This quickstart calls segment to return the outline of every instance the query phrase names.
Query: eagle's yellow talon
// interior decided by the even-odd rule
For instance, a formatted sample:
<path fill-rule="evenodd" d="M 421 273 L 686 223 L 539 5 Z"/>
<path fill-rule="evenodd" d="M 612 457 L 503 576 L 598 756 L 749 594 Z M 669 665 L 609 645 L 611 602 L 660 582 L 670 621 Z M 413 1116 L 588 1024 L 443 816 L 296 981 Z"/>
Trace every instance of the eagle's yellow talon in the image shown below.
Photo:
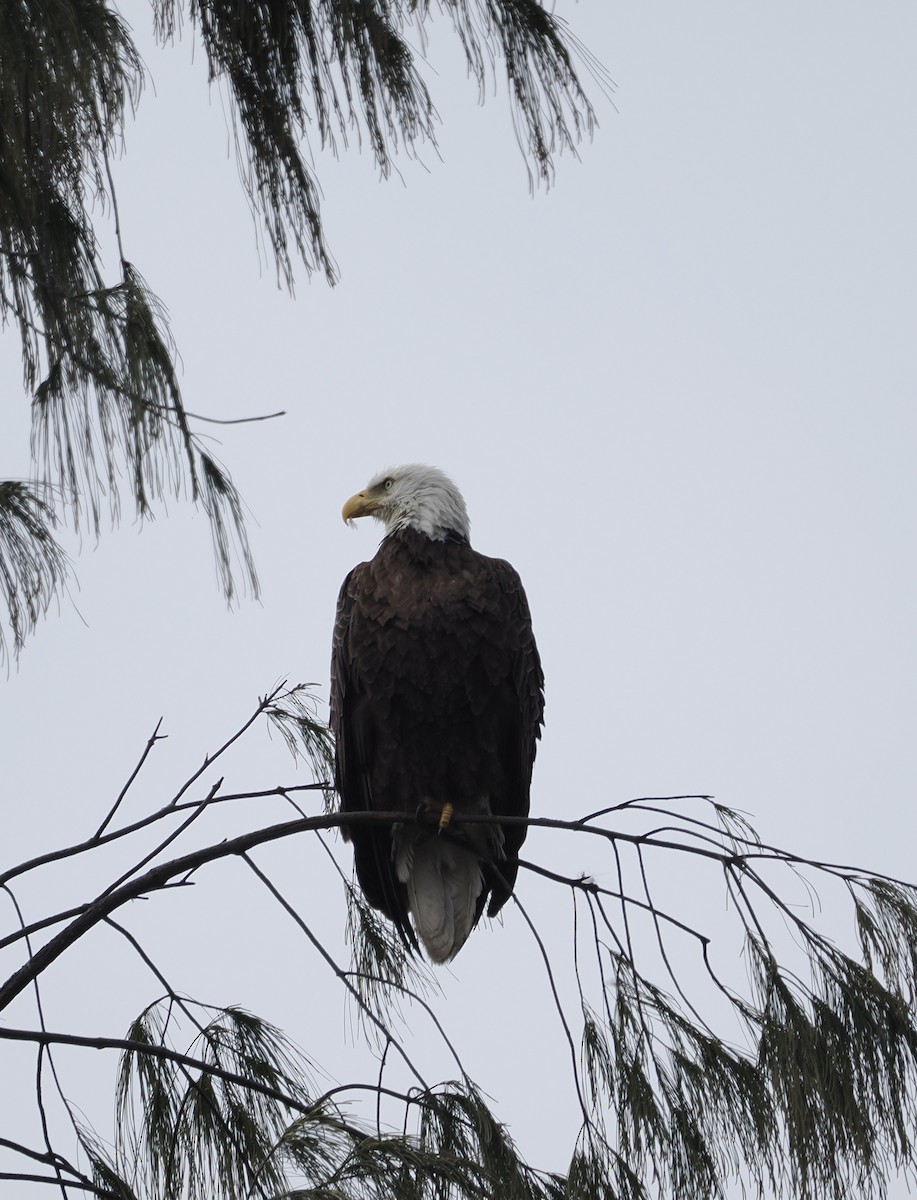
<path fill-rule="evenodd" d="M 450 802 L 445 802 L 442 807 L 438 827 L 438 832 L 441 833 L 448 827 L 454 812 L 454 807 Z"/>

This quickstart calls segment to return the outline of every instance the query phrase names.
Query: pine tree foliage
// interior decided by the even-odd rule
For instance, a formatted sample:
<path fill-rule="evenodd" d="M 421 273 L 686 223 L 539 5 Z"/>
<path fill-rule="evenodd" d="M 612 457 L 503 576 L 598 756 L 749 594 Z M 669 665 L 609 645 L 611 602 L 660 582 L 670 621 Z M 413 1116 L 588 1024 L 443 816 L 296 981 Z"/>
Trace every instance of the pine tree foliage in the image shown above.
<path fill-rule="evenodd" d="M 25 389 L 33 398 L 33 457 L 42 503 L 95 537 L 109 521 L 117 521 L 125 496 L 144 519 L 168 496 L 187 497 L 209 516 L 219 580 L 227 599 L 259 591 L 240 496 L 224 468 L 207 452 L 182 399 L 166 309 L 128 256 L 129 223 L 118 207 L 114 163 L 147 78 L 126 23 L 110 0 L 15 0 L 0 6 L 0 319 L 19 331 Z M 241 180 L 285 282 L 292 289 L 297 262 L 335 282 L 337 272 L 323 229 L 311 150 L 366 142 L 382 175 L 390 174 L 394 154 L 435 144 L 436 114 L 417 61 L 430 6 L 396 0 L 187 0 L 154 0 L 151 17 L 161 42 L 175 40 L 185 22 L 204 48 L 211 82 L 222 88 L 232 115 Z M 602 74 L 558 19 L 535 0 L 452 0 L 443 6 L 455 27 L 480 90 L 503 59 L 519 139 L 535 178 L 550 181 L 553 156 L 591 132 L 595 117 L 576 70 L 576 55 L 603 87 Z M 50 522 L 19 523 L 18 559 L 0 563 L 0 578 L 15 652 L 34 622 L 14 618 L 42 610 L 61 572 L 49 569 Z M 106 240 L 117 243 L 117 278 L 107 276 L 101 253 Z M 23 574 L 21 556 L 31 546 L 32 562 Z"/>
<path fill-rule="evenodd" d="M 0 481 L 0 590 L 8 612 L 7 624 L 12 635 L 14 652 L 18 653 L 24 641 L 67 578 L 68 564 L 66 556 L 54 538 L 55 512 L 32 487 L 20 481 Z M 4 624 L 0 621 L 0 660 L 5 656 Z"/>
<path fill-rule="evenodd" d="M 180 1194 L 198 1200 L 224 1195 L 315 1198 L 408 1197 L 490 1196 L 498 1189 L 509 1198 L 533 1200 L 543 1194 L 537 1175 L 521 1163 L 506 1134 L 472 1085 L 452 1082 L 405 1099 L 419 1113 L 417 1134 L 387 1132 L 351 1118 L 333 1096 L 319 1087 L 315 1070 L 279 1031 L 238 1007 L 211 1012 L 203 1024 L 201 1007 L 172 999 L 158 1002 L 134 1021 L 128 1035 L 138 1048 L 122 1058 L 118 1092 L 118 1139 L 113 1156 L 101 1156 L 99 1180 L 125 1196 L 165 1200 Z M 179 1022 L 191 1020 L 198 1031 L 178 1061 L 144 1054 L 144 1047 L 173 1046 Z"/>
<path fill-rule="evenodd" d="M 896 1174 L 912 1179 L 917 1161 L 917 886 L 843 865 L 806 860 L 764 842 L 740 815 L 703 797 L 642 798 L 617 804 L 574 821 L 532 817 L 527 845 L 540 861 L 521 861 L 517 920 L 498 932 L 514 956 L 524 952 L 528 926 L 558 1018 L 554 1036 L 565 1040 L 580 1129 L 563 1170 L 528 1164 L 450 1036 L 448 989 L 366 904 L 328 836 L 344 819 L 321 801 L 328 779 L 248 791 L 206 781 L 218 761 L 225 773 L 234 746 L 260 721 L 279 728 L 302 758 L 325 767 L 329 748 L 307 691 L 283 684 L 261 699 L 251 716 L 156 809 L 127 819 L 130 788 L 162 737 L 158 728 L 103 823 L 84 841 L 0 870 L 0 886 L 13 900 L 20 921 L 0 937 L 0 954 L 12 954 L 15 970 L 0 986 L 0 1047 L 13 1040 L 37 1046 L 37 1070 L 4 1086 L 34 1090 L 45 1145 L 25 1145 L 0 1135 L 0 1180 L 55 1182 L 60 1189 L 122 1200 L 234 1200 L 238 1197 L 314 1200 L 649 1200 L 660 1196 L 715 1200 L 737 1186 L 754 1195 L 810 1200 L 881 1197 Z M 256 879 L 282 918 L 270 934 L 277 962 L 306 956 L 340 986 L 360 1037 L 376 1056 L 369 1078 L 337 1083 L 269 1021 L 237 1006 L 204 1005 L 182 994 L 131 931 L 132 901 L 144 896 L 147 908 L 177 885 L 209 888 L 209 868 L 220 861 Z M 14 1027 L 8 1005 L 42 988 L 45 974 L 62 955 L 78 953 L 84 936 L 104 925 L 153 977 L 157 996 L 119 1037 L 51 1033 L 38 1006 L 32 1028 Z M 62 1104 L 78 1154 L 64 1153 L 67 1137 L 50 1121 L 49 1068 L 59 1045 L 121 1052 L 113 1136 L 90 1129 L 75 1095 Z M 251 857 L 259 846 L 297 838 L 296 872 L 327 870 L 349 908 L 350 962 L 343 961 L 315 935 L 315 915 L 291 904 L 293 881 L 264 871 Z M 23 913 L 15 889 L 67 859 L 90 865 L 102 849 L 115 878 L 93 898 L 63 912 Z M 711 937 L 693 924 L 688 899 L 712 882 L 728 901 L 736 935 Z M 572 838 L 601 878 L 562 876 L 548 864 L 560 838 Z M 537 929 L 522 904 L 538 878 L 560 899 L 551 929 Z M 828 937 L 815 902 L 815 882 L 835 910 L 846 899 L 852 910 L 852 936 Z M 258 817 L 242 835 L 223 836 L 222 814 L 249 804 Z M 538 1101 L 556 1110 L 565 1081 L 551 1077 Z M 416 814 L 347 814 L 347 821 L 417 820 Z M 295 819 L 263 825 L 268 803 L 294 811 Z M 412 1035 L 420 1022 L 432 1032 L 426 1044 Z M 678 878 L 677 911 L 665 898 Z M 118 955 L 111 953 L 107 970 L 118 975 Z"/>
<path fill-rule="evenodd" d="M 917 888 L 841 866 L 807 862 L 763 843 L 736 813 L 714 805 L 723 833 L 723 852 L 710 850 L 717 826 L 695 819 L 668 828 L 678 841 L 651 832 L 635 839 L 609 832 L 609 837 L 635 849 L 646 899 L 624 895 L 621 921 L 611 921 L 601 889 L 585 881 L 579 890 L 588 907 L 602 989 L 602 1010 L 597 1014 L 581 990 L 583 1013 L 582 1056 L 592 1110 L 585 1121 L 611 1140 L 627 1171 L 617 1179 L 615 1195 L 644 1198 L 646 1178 L 654 1178 L 665 1195 L 718 1196 L 726 1178 L 752 1179 L 759 1194 L 817 1198 L 882 1195 L 889 1177 L 913 1171 L 917 1122 L 917 1030 L 913 1005 L 917 940 Z M 744 995 L 724 983 L 711 964 L 709 940 L 653 904 L 645 857 L 655 849 L 695 853 L 719 863 L 743 930 L 750 990 Z M 862 961 L 839 948 L 765 878 L 766 867 L 781 866 L 791 879 L 802 865 L 846 887 L 854 903 Z M 708 979 L 730 1007 L 742 1040 L 735 1045 L 706 1022 L 670 968 L 667 924 L 698 943 Z M 649 903 L 663 963 L 673 994 L 640 970 L 628 913 Z M 625 807 L 676 816 L 675 812 L 633 802 Z M 781 961 L 795 947 L 799 967 Z"/>
<path fill-rule="evenodd" d="M 297 1108 L 310 1109 L 309 1064 L 279 1031 L 237 1007 L 206 1014 L 199 1006 L 169 998 L 150 1007 L 132 1023 L 127 1037 L 138 1046 L 122 1059 L 117 1098 L 118 1112 L 115 1162 L 132 1193 L 161 1199 L 184 1194 L 191 1200 L 206 1200 L 227 1190 L 232 1194 L 247 1194 L 256 1189 L 273 1196 L 283 1187 L 282 1158 L 276 1151 Z M 193 1071 L 183 1062 L 147 1056 L 142 1047 L 171 1045 L 181 1020 L 197 1028 L 184 1056 L 196 1058 L 202 1065 Z M 326 1159 L 330 1148 L 318 1146 L 318 1158 Z M 263 1085 L 264 1091 L 253 1090 L 251 1083 Z M 291 1105 L 277 1098 L 281 1092 Z"/>
<path fill-rule="evenodd" d="M 320 717 L 313 689 L 319 685 L 307 683 L 289 687 L 285 684 L 272 693 L 264 711 L 271 728 L 279 733 L 294 759 L 304 759 L 315 779 L 332 780 L 334 775 L 334 751 L 333 740 L 328 726 Z M 330 810 L 333 804 L 333 789 L 329 786 L 325 792 L 326 807 Z"/>

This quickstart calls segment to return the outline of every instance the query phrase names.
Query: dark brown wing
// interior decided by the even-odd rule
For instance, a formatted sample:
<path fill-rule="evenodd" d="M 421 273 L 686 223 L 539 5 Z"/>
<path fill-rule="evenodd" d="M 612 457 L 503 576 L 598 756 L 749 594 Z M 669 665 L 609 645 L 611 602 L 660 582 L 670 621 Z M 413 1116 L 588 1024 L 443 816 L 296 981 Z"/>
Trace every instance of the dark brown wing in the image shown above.
<path fill-rule="evenodd" d="M 488 563 L 492 584 L 501 593 L 505 610 L 505 632 L 510 656 L 502 661 L 503 669 L 510 668 L 510 676 L 506 681 L 502 711 L 498 716 L 503 730 L 501 749 L 507 786 L 501 798 L 497 815 L 527 817 L 529 813 L 529 795 L 537 742 L 543 723 L 544 699 L 544 677 L 534 637 L 529 607 L 520 576 L 508 562 L 491 558 Z M 516 858 L 528 832 L 525 825 L 504 826 L 504 852 L 508 861 L 502 865 L 499 874 L 489 881 L 492 889 L 487 915 L 493 917 L 508 899 L 517 875 Z"/>
<path fill-rule="evenodd" d="M 365 594 L 371 570 L 371 564 L 361 563 L 346 577 L 339 594 L 333 637 L 331 673 L 330 723 L 335 745 L 335 787 L 341 802 L 341 812 L 372 811 L 378 807 L 373 794 L 372 766 L 377 749 L 378 723 L 364 673 L 354 659 L 351 631 L 355 603 L 359 604 Z M 416 948 L 416 941 L 409 921 L 406 889 L 396 878 L 392 858 L 392 835 L 389 826 L 341 826 L 344 839 L 353 841 L 357 876 L 367 902 L 392 920 L 410 947 Z"/>

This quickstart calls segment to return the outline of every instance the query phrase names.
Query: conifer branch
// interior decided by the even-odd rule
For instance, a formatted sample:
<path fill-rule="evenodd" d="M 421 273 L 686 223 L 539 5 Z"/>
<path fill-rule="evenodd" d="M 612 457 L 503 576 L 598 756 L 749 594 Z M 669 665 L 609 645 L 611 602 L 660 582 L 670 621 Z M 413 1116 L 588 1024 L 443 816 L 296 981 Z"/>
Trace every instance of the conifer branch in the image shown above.
<path fill-rule="evenodd" d="M 99 835 L 6 872 L 8 879 L 108 845 L 127 859 L 101 894 L 82 906 L 20 924 L 3 945 L 62 924 L 0 988 L 2 1007 L 101 922 L 111 924 L 165 991 L 118 1040 L 0 1027 L 0 1039 L 121 1050 L 121 1146 L 114 1160 L 90 1129 L 76 1127 L 98 1194 L 133 1196 L 186 1194 L 193 1200 L 241 1191 L 272 1196 L 289 1192 L 299 1175 L 350 1200 L 377 1185 L 398 1200 L 412 1200 L 411 1179 L 441 1179 L 461 1199 L 497 1194 L 535 1200 L 612 1195 L 644 1200 L 656 1192 L 714 1200 L 730 1178 L 742 1177 L 763 1192 L 811 1199 L 878 1195 L 891 1172 L 914 1168 L 917 1119 L 917 887 L 846 865 L 808 860 L 763 842 L 743 817 L 703 797 L 645 797 L 610 805 L 576 820 L 526 818 L 542 859 L 558 835 L 600 852 L 610 886 L 527 860 L 519 866 L 572 898 L 572 1008 L 563 989 L 564 958 L 524 912 L 543 958 L 567 1045 L 583 1128 L 563 1176 L 534 1171 L 523 1160 L 462 1065 L 457 1047 L 428 1000 L 431 979 L 343 875 L 351 918 L 352 966 L 340 965 L 249 852 L 271 841 L 336 828 L 346 819 L 335 811 L 317 812 L 183 850 L 182 839 L 206 815 L 218 822 L 219 801 L 291 796 L 318 783 L 229 792 L 203 775 L 253 725 L 251 717 L 158 810 L 118 829 L 111 818 Z M 131 900 L 196 880 L 203 887 L 208 864 L 240 855 L 328 963 L 376 1036 L 376 1078 L 329 1090 L 312 1084 L 307 1062 L 265 1021 L 231 1008 L 209 1009 L 182 995 L 133 933 L 113 916 Z M 751 987 L 733 987 L 728 963 L 696 922 L 659 905 L 660 874 L 676 863 L 719 875 L 743 934 Z M 831 941 L 788 891 L 815 878 L 836 886 L 852 904 L 859 955 Z M 326 748 L 301 690 L 280 687 L 259 702 L 254 715 L 271 720 L 321 766 Z M 460 1078 L 437 1086 L 397 1028 L 401 999 L 427 1012 Z M 346 823 L 402 824 L 418 819 L 415 813 L 347 813 Z M 706 1003 L 712 989 L 744 1033 L 738 1046 Z M 361 1093 L 375 1100 L 371 1122 L 356 1120 L 339 1106 Z M 155 847 L 131 852 L 131 835 L 169 821 Z M 383 1104 L 402 1106 L 403 1127 L 396 1134 L 385 1130 Z M 702 968 L 700 976 L 682 970 L 686 948 Z M 121 796 L 147 763 L 151 737 Z M 462 840 L 460 815 L 443 837 Z M 174 1044 L 190 1023 L 191 1046 Z M 399 1086 L 399 1072 L 418 1084 L 416 1090 Z M 61 1159 L 60 1179 L 69 1188 L 71 1179 Z"/>

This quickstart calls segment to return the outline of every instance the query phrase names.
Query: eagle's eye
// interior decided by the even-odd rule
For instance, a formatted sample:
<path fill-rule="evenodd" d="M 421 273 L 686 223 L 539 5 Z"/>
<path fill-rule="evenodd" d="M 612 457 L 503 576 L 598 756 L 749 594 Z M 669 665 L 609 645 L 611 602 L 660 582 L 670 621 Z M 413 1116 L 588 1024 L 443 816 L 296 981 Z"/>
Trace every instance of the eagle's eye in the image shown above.
<path fill-rule="evenodd" d="M 384 481 L 383 486 L 386 491 L 391 490 L 394 484 L 394 479 L 390 477 Z"/>

